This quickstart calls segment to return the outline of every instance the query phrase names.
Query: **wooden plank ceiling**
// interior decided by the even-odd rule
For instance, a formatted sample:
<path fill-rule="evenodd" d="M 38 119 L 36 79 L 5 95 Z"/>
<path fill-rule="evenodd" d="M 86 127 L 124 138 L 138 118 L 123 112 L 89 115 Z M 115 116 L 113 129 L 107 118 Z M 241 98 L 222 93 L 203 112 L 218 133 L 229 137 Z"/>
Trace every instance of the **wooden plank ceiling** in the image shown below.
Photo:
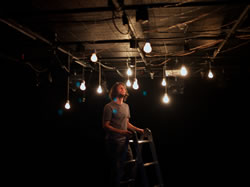
<path fill-rule="evenodd" d="M 246 1 L 182 0 L 177 1 L 173 0 L 92 0 L 88 1 L 78 0 L 73 1 L 63 0 L 34 0 L 22 2 L 10 1 L 1 5 L 1 50 L 1 56 L 7 58 L 18 59 L 25 54 L 25 59 L 38 68 L 49 66 L 48 62 L 53 57 L 53 52 L 62 57 L 62 64 L 67 65 L 67 54 L 72 57 L 72 68 L 79 68 L 80 73 L 83 66 L 86 71 L 98 70 L 98 63 L 101 63 L 103 72 L 115 76 L 126 76 L 125 71 L 129 65 L 133 68 L 137 63 L 137 71 L 143 71 L 137 76 L 153 78 L 150 74 L 161 78 L 164 65 L 169 69 L 175 69 L 184 63 L 194 75 L 199 77 L 201 73 L 207 71 L 209 61 L 215 71 L 228 71 L 232 73 L 239 68 L 239 57 L 249 59 L 250 24 L 248 15 L 249 11 L 249 6 Z M 148 54 L 143 51 L 143 47 L 146 41 L 150 41 L 152 46 L 152 52 Z M 90 56 L 95 50 L 100 61 L 96 63 L 90 62 Z"/>

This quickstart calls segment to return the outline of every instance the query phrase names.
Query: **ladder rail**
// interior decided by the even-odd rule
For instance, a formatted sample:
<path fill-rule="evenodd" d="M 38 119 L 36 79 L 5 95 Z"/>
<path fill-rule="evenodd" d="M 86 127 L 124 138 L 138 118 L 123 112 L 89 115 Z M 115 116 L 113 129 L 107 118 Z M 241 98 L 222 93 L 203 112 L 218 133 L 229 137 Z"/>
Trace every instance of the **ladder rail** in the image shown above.
<path fill-rule="evenodd" d="M 142 179 L 143 185 L 145 187 L 149 187 L 149 182 L 147 177 L 146 172 L 144 168 L 144 165 L 141 152 L 141 147 L 142 149 L 140 142 L 139 144 L 139 139 L 136 131 L 133 132 L 134 136 L 133 135 L 134 140 L 133 142 L 135 146 L 134 145 L 135 149 L 136 155 L 137 166 L 140 171 Z"/>
<path fill-rule="evenodd" d="M 145 167 L 150 165 L 154 165 L 156 176 L 157 176 L 158 184 L 157 186 L 163 187 L 164 186 L 159 164 L 156 152 L 155 145 L 153 139 L 152 133 L 150 129 L 149 128 L 145 128 L 147 129 L 144 129 L 144 134 L 141 134 L 139 139 L 136 131 L 132 131 L 133 133 L 132 139 L 129 140 L 130 143 L 134 143 L 135 150 L 136 154 L 136 161 L 138 169 L 140 169 L 143 181 L 142 180 L 144 187 L 149 187 L 149 182 L 146 174 Z M 148 163 L 144 163 L 143 160 L 141 151 L 142 147 L 142 143 L 143 145 L 145 143 L 149 143 L 149 145 L 151 152 L 153 161 Z"/>
<path fill-rule="evenodd" d="M 149 136 L 148 138 L 150 142 L 149 144 L 150 146 L 153 159 L 153 162 L 155 162 L 158 164 L 155 164 L 155 169 L 156 175 L 158 179 L 159 185 L 163 186 L 163 179 L 161 174 L 160 167 L 158 160 L 158 158 L 156 152 L 155 145 L 153 139 L 152 133 L 150 129 L 147 128 L 146 131 L 148 131 Z"/>

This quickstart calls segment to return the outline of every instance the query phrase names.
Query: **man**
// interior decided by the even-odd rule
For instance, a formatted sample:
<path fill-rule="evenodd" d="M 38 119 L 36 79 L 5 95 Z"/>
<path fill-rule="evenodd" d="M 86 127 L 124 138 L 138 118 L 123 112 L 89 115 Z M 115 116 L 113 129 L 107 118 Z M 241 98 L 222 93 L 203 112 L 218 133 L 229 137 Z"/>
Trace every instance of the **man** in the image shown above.
<path fill-rule="evenodd" d="M 128 96 L 128 93 L 125 84 L 121 82 L 116 82 L 112 87 L 110 91 L 109 96 L 112 101 L 105 105 L 103 113 L 103 127 L 105 130 L 106 149 L 111 171 L 108 181 L 110 187 L 119 187 L 121 178 L 123 174 L 124 165 L 124 161 L 133 159 L 132 151 L 129 142 L 129 136 L 133 134 L 131 131 L 136 131 L 140 133 L 144 133 L 144 130 L 133 125 L 129 122 L 130 114 L 129 106 L 124 102 Z"/>

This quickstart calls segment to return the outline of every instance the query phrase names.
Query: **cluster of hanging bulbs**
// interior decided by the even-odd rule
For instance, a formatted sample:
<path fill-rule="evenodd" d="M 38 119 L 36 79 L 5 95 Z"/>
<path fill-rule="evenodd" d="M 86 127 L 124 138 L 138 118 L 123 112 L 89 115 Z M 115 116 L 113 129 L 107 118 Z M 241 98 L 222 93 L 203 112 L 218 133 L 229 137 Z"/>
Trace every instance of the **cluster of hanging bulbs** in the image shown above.
<path fill-rule="evenodd" d="M 164 95 L 162 99 L 163 103 L 167 103 L 166 104 L 170 102 L 170 99 L 167 92 L 167 85 L 168 87 L 166 77 L 170 76 L 169 75 L 167 69 L 166 71 L 166 67 L 164 64 L 163 71 L 163 78 L 161 83 L 162 87 L 163 85 L 165 89 Z M 188 72 L 185 66 L 183 65 L 180 69 L 178 74 L 182 76 L 187 76 Z"/>
<path fill-rule="evenodd" d="M 131 87 L 131 82 L 129 77 L 132 76 L 132 71 L 130 67 L 131 66 L 128 66 L 127 73 L 128 78 L 126 84 L 127 87 Z M 133 85 L 132 84 L 133 89 L 137 90 L 138 89 L 139 89 L 138 81 L 136 77 L 136 61 L 135 64 L 135 75 Z"/>
<path fill-rule="evenodd" d="M 129 78 L 132 74 L 132 71 L 130 67 L 128 66 L 127 72 L 128 78 L 128 79 L 126 83 L 127 87 L 131 87 L 131 84 L 134 90 L 135 88 L 135 90 L 139 89 L 139 86 L 138 81 L 136 77 L 136 61 L 135 63 L 135 75 L 133 85 L 132 85 L 130 80 Z M 153 50 L 152 49 L 151 45 L 149 41 L 147 41 L 144 46 L 143 49 L 145 53 L 149 53 Z"/>
<path fill-rule="evenodd" d="M 170 99 L 167 92 L 167 81 L 166 77 L 168 77 L 169 76 L 166 70 L 166 66 L 164 64 L 163 71 L 163 78 L 161 84 L 165 89 L 164 95 L 162 99 L 163 103 L 167 103 L 166 104 L 170 102 Z M 135 67 L 134 74 L 135 72 L 134 80 L 133 84 L 131 84 L 130 77 L 133 73 L 129 65 L 127 65 L 128 67 L 126 74 L 127 73 L 128 78 L 126 82 L 126 86 L 129 87 L 133 86 L 132 87 L 136 90 L 140 88 L 139 87 L 138 81 L 136 77 L 136 61 L 135 63 Z M 97 89 L 97 93 L 100 94 L 103 92 L 101 85 L 101 65 L 99 62 L 99 84 Z M 149 41 L 147 41 L 144 46 L 143 49 L 145 53 L 149 53 L 153 50 Z M 187 76 L 188 72 L 185 66 L 183 65 L 180 70 L 179 72 L 181 76 Z M 96 49 L 92 54 L 90 58 L 92 62 L 97 62 L 98 60 L 98 58 L 96 54 Z M 208 78 L 212 79 L 214 76 L 211 70 L 211 64 L 209 61 L 209 67 Z M 84 78 L 80 86 L 80 88 L 82 91 L 86 90 L 86 86 Z M 65 105 L 66 110 L 67 109 L 70 109 L 70 103 L 68 98 Z"/>

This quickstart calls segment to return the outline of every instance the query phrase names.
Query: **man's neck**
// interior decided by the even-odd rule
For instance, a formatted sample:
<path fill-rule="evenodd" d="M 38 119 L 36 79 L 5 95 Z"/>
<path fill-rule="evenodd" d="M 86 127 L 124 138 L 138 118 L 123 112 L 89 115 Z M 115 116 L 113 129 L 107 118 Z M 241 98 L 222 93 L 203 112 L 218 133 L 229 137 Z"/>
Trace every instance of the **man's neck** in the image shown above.
<path fill-rule="evenodd" d="M 116 97 L 114 101 L 118 104 L 123 104 L 123 99 L 125 98 L 121 97 Z"/>

